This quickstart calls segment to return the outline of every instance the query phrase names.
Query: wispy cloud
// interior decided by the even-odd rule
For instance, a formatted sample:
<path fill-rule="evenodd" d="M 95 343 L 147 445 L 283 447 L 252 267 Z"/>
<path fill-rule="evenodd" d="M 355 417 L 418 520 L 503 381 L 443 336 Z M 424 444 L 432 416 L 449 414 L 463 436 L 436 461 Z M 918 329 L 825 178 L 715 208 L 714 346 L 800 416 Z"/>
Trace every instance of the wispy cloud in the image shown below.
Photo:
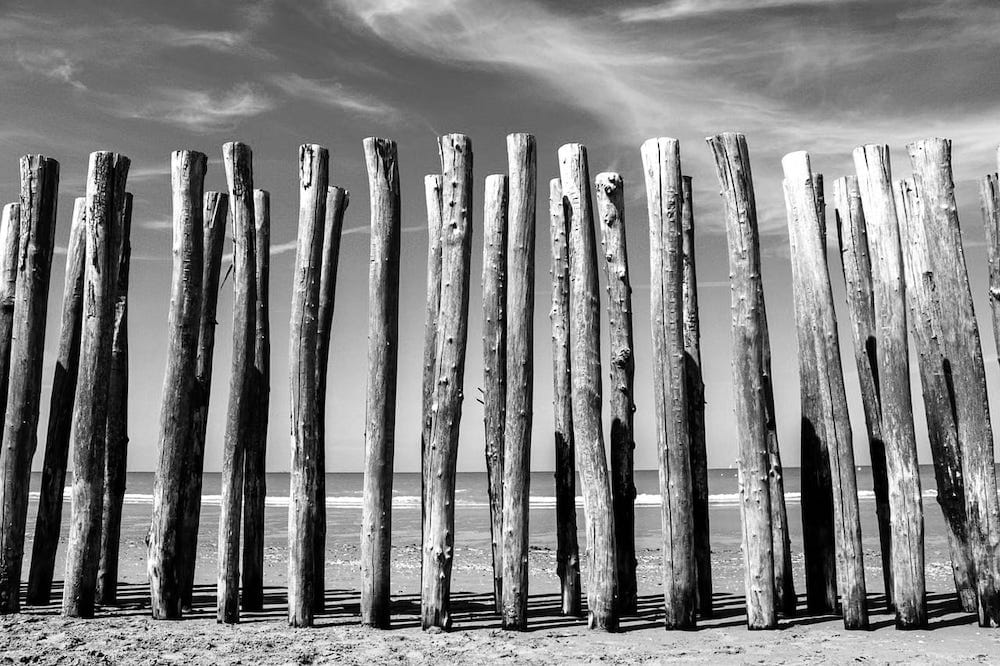
<path fill-rule="evenodd" d="M 618 14 L 621 19 L 627 22 L 660 21 L 667 21 L 706 16 L 716 17 L 723 13 L 744 12 L 758 13 L 771 9 L 783 9 L 807 7 L 821 5 L 844 5 L 846 0 L 756 0 L 751 3 L 744 0 L 671 0 L 665 2 L 623 9 Z"/>
<path fill-rule="evenodd" d="M 16 59 L 19 65 L 27 72 L 41 75 L 59 82 L 67 84 L 80 91 L 86 90 L 87 86 L 77 78 L 77 65 L 67 54 L 63 49 L 39 50 L 28 50 L 19 48 L 16 52 Z"/>
<path fill-rule="evenodd" d="M 241 120 L 262 114 L 272 109 L 274 104 L 270 97 L 260 92 L 249 84 L 245 83 L 226 91 L 191 90 L 176 88 L 163 88 L 152 92 L 150 99 L 133 106 L 129 99 L 117 98 L 117 104 L 111 105 L 111 110 L 123 117 L 156 121 L 176 125 L 195 132 L 210 132 L 235 128 Z"/>
<path fill-rule="evenodd" d="M 300 99 L 307 100 L 329 107 L 368 116 L 396 116 L 396 108 L 377 99 L 371 95 L 354 90 L 337 81 L 312 79 L 306 78 L 294 73 L 274 75 L 271 80 L 274 85 L 287 94 Z"/>

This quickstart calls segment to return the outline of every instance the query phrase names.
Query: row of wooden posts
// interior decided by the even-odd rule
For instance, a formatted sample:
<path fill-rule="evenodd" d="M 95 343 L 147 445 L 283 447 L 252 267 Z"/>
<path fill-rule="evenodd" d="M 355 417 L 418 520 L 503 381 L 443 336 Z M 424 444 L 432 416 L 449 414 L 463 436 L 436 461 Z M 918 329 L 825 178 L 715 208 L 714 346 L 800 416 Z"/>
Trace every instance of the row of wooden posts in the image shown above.
<path fill-rule="evenodd" d="M 854 150 L 856 174 L 833 182 L 833 204 L 872 462 L 886 596 L 901 628 L 926 624 L 921 493 L 910 394 L 909 339 L 916 347 L 938 492 L 947 527 L 956 593 L 983 627 L 1000 620 L 1000 519 L 983 359 L 961 241 L 948 140 L 932 139 L 908 145 L 914 177 L 893 182 L 887 146 L 867 145 Z M 174 266 L 148 565 L 153 617 L 178 618 L 191 604 L 223 241 L 230 218 L 233 237 L 234 338 L 223 454 L 222 506 L 219 529 L 217 618 L 226 624 L 263 605 L 264 468 L 269 394 L 269 194 L 254 187 L 251 150 L 230 142 L 222 148 L 229 193 L 203 192 L 207 156 L 188 150 L 171 155 Z M 622 177 L 599 173 L 593 187 L 607 273 L 610 328 L 610 465 L 603 430 L 597 242 L 587 152 L 581 144 L 567 144 L 559 149 L 560 176 L 549 184 L 558 573 L 564 614 L 579 615 L 585 588 L 589 627 L 610 630 L 636 609 L 633 453 L 633 331 Z M 91 617 L 97 604 L 115 604 L 127 440 L 127 308 L 132 200 L 126 189 L 129 159 L 100 151 L 90 157 L 86 194 L 74 205 L 37 521 L 26 595 L 27 604 L 47 604 L 51 595 L 71 432 L 74 438 L 72 510 L 62 603 L 64 615 Z M 682 175 L 679 141 L 659 137 L 641 145 L 650 238 L 654 397 L 661 488 L 665 625 L 686 629 L 713 613 L 707 471 L 691 179 Z M 802 401 L 802 507 L 808 612 L 842 611 L 847 628 L 866 628 L 868 613 L 852 439 L 827 253 L 827 220 L 823 181 L 803 151 L 783 159 Z M 485 440 L 496 611 L 507 629 L 527 628 L 529 471 L 532 422 L 536 143 L 530 134 L 511 134 L 507 141 L 509 173 L 486 178 L 483 253 L 483 327 Z M 796 612 L 752 177 L 745 136 L 726 132 L 710 138 L 724 204 L 732 287 L 732 354 L 748 628 L 769 628 Z M 467 344 L 473 206 L 473 155 L 469 137 L 453 133 L 439 138 L 441 173 L 425 177 L 429 239 L 422 401 L 422 626 L 448 628 L 454 541 L 454 493 Z M 323 609 L 325 552 L 324 409 L 340 240 L 349 194 L 329 182 L 329 152 L 319 145 L 303 145 L 299 152 L 300 206 L 290 328 L 292 474 L 289 519 L 288 619 L 293 626 L 309 626 Z M 59 164 L 31 154 L 21 159 L 21 202 L 4 207 L 0 235 L 0 377 L 4 419 L 0 473 L 0 613 L 18 612 L 31 462 L 35 451 L 49 276 L 54 246 Z M 373 137 L 363 141 L 372 202 L 362 555 L 361 621 L 374 627 L 388 627 L 401 231 L 399 173 L 395 141 Z M 995 174 L 982 180 L 995 332 L 1000 339 L 1000 189 Z M 586 524 L 587 585 L 582 586 L 575 508 L 575 473 L 580 473 Z"/>

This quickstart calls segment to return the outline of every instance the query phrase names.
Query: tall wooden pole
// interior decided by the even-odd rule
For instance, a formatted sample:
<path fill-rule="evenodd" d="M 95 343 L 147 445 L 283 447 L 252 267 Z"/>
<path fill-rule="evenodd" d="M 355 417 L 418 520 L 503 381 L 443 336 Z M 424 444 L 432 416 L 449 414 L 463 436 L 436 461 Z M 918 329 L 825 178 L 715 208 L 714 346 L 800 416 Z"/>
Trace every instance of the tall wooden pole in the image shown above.
<path fill-rule="evenodd" d="M 152 524 L 149 532 L 147 568 L 150 582 L 152 615 L 157 619 L 176 619 L 181 616 L 183 571 L 180 546 L 182 518 L 183 478 L 189 454 L 189 433 L 192 421 L 192 399 L 196 378 L 203 271 L 203 213 L 204 180 L 208 159 L 204 153 L 190 151 L 175 151 L 171 158 L 173 201 L 173 272 L 168 327 L 168 352 L 160 416 L 159 459 L 154 483 Z"/>
<path fill-rule="evenodd" d="M 568 216 L 560 179 L 551 179 L 549 200 L 551 253 L 552 302 L 550 312 L 553 352 L 553 392 L 557 553 L 557 574 L 560 580 L 562 614 L 577 617 L 581 612 L 581 589 L 577 527 L 575 447 L 573 431 L 569 332 L 570 326 L 569 292 L 570 288 L 568 235 Z"/>
<path fill-rule="evenodd" d="M 366 138 L 364 144 L 369 181 L 371 216 L 371 237 L 369 275 L 368 368 L 366 411 L 364 499 L 362 516 L 361 553 L 362 571 L 361 622 L 368 626 L 387 628 L 390 622 L 390 576 L 392 495 L 396 399 L 396 381 L 398 346 L 399 257 L 400 249 L 400 197 L 397 147 L 394 141 L 381 138 Z"/>
<path fill-rule="evenodd" d="M 748 629 L 774 628 L 777 624 L 774 577 L 775 561 L 772 540 L 771 488 L 768 482 L 769 458 L 767 419 L 762 373 L 765 339 L 756 207 L 746 139 L 742 134 L 724 133 L 707 139 L 713 151 L 725 208 L 730 262 L 734 407 L 736 412 L 739 454 L 740 501 Z"/>
<path fill-rule="evenodd" d="M 570 292 L 569 297 L 572 382 L 572 414 L 577 460 L 583 488 L 584 509 L 587 522 L 588 576 L 588 627 L 614 632 L 618 629 L 617 570 L 613 506 L 601 419 L 602 389 L 600 346 L 600 314 L 596 246 L 586 148 L 580 144 L 566 144 L 559 149 L 560 175 L 564 197 L 568 204 L 569 253 Z"/>
<path fill-rule="evenodd" d="M 252 151 L 247 144 L 231 142 L 223 145 L 223 157 L 229 191 L 230 217 L 233 223 L 234 255 L 233 274 L 234 300 L 233 347 L 223 453 L 222 493 L 218 543 L 217 598 L 217 622 L 230 624 L 239 622 L 240 538 L 243 496 L 244 457 L 247 447 L 251 445 L 257 404 L 254 392 L 254 353 L 256 334 L 256 289 L 255 214 L 253 196 Z"/>
<path fill-rule="evenodd" d="M 435 355 L 434 392 L 431 404 L 432 423 L 426 454 L 427 504 L 424 517 L 421 607 L 421 627 L 447 629 L 451 627 L 450 588 L 454 549 L 454 495 L 467 340 L 472 230 L 473 156 L 470 138 L 460 134 L 449 134 L 439 138 L 439 151 L 442 169 L 441 278 L 440 304 Z"/>
<path fill-rule="evenodd" d="M 980 181 L 980 188 L 981 208 L 984 221 L 987 245 L 987 251 L 989 270 L 989 292 L 995 344 L 996 348 L 1000 350 L 1000 180 L 997 173 L 985 175 Z"/>
<path fill-rule="evenodd" d="M 967 271 L 955 196 L 951 162 L 951 140 L 927 139 L 908 145 L 915 186 L 921 202 L 919 208 L 926 236 L 930 268 L 933 274 L 941 306 L 942 348 L 950 373 L 954 411 L 961 454 L 961 475 L 964 479 L 969 541 L 976 573 L 979 598 L 978 621 L 984 627 L 1000 622 L 1000 505 L 997 493 L 994 446 L 980 338 Z"/>
<path fill-rule="evenodd" d="M 483 352 L 484 378 L 483 403 L 485 435 L 485 453 L 490 511 L 494 601 L 497 614 L 503 614 L 503 518 L 504 436 L 507 387 L 507 355 L 506 320 L 508 180 L 506 175 L 491 175 L 486 177 L 485 194 L 482 291 L 483 289 Z"/>
<path fill-rule="evenodd" d="M 288 623 L 296 628 L 313 626 L 316 596 L 317 508 L 317 481 L 324 471 L 318 468 L 322 429 L 318 422 L 322 413 L 317 405 L 318 387 L 317 362 L 321 280 L 328 183 L 328 150 L 318 144 L 301 145 L 299 155 L 300 171 L 299 219 L 290 326 L 289 349 L 292 445 L 289 514 Z"/>
<path fill-rule="evenodd" d="M 207 420 L 212 377 L 217 307 L 221 265 L 229 206 L 228 194 L 217 192 L 206 192 L 204 197 L 202 238 L 203 264 L 201 311 L 199 315 L 198 346 L 195 379 L 191 401 L 191 424 L 186 445 L 187 455 L 182 485 L 182 509 L 179 539 L 181 578 L 181 598 L 182 610 L 191 610 L 199 528 Z"/>
<path fill-rule="evenodd" d="M 905 285 L 897 217 L 891 189 L 891 171 L 887 145 L 866 145 L 855 149 L 853 155 L 867 228 L 870 254 L 873 259 L 872 274 L 876 328 L 875 345 L 889 488 L 893 579 L 893 600 L 896 612 L 896 626 L 902 628 L 920 627 L 926 624 L 922 502 L 912 413 L 908 356 Z"/>
<path fill-rule="evenodd" d="M 17 283 L 21 214 L 21 203 L 10 203 L 4 206 L 0 220 L 0 414 L 5 414 L 8 397 L 7 390 L 11 370 L 10 359 L 16 302 L 16 287 Z"/>

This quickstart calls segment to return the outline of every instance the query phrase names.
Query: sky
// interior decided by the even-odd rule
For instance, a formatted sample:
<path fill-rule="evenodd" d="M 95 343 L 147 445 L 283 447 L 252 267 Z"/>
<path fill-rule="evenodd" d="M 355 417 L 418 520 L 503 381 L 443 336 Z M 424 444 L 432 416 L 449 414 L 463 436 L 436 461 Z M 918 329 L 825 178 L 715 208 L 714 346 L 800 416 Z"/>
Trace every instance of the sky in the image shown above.
<path fill-rule="evenodd" d="M 268 470 L 285 472 L 289 465 L 288 325 L 298 201 L 297 151 L 300 143 L 319 143 L 331 149 L 330 182 L 352 191 L 342 244 L 329 372 L 327 471 L 360 472 L 363 460 L 369 206 L 361 140 L 383 135 L 399 142 L 403 237 L 395 466 L 401 473 L 418 470 L 426 237 L 423 175 L 439 171 L 436 136 L 459 131 L 472 137 L 475 174 L 470 322 L 459 470 L 484 470 L 482 410 L 481 276 L 483 179 L 506 170 L 505 134 L 530 131 L 538 140 L 538 205 L 532 470 L 553 469 L 547 181 L 558 174 L 557 149 L 566 142 L 588 146 L 591 175 L 618 170 L 624 179 L 636 343 L 636 467 L 656 468 L 649 311 L 649 243 L 639 146 L 651 136 L 679 138 L 683 171 L 693 177 L 710 466 L 734 467 L 737 454 L 730 379 L 728 270 L 722 203 L 706 136 L 731 129 L 747 135 L 755 180 L 781 448 L 786 467 L 799 462 L 799 394 L 787 229 L 781 187 L 780 158 L 790 151 L 806 150 L 827 181 L 852 172 L 851 150 L 862 143 L 889 143 L 895 178 L 910 175 L 905 143 L 934 135 L 952 139 L 957 193 L 994 414 L 999 410 L 1000 376 L 988 309 L 986 261 L 976 179 L 996 169 L 1000 126 L 1000 5 L 991 0 L 755 0 L 634 0 L 627 2 L 516 0 L 330 0 L 219 2 L 56 2 L 6 2 L 0 23 L 0 201 L 17 200 L 19 155 L 39 152 L 62 163 L 57 240 L 49 302 L 40 440 L 34 468 L 39 469 L 57 339 L 65 256 L 73 198 L 83 194 L 89 152 L 117 150 L 133 160 L 128 189 L 134 193 L 130 303 L 130 471 L 155 470 L 171 270 L 170 152 L 179 149 L 201 150 L 210 157 L 205 189 L 226 189 L 220 149 L 225 141 L 242 140 L 254 149 L 255 185 L 272 194 L 271 318 L 272 358 Z M 219 470 L 232 340 L 232 282 L 221 292 L 206 470 Z M 858 465 L 869 462 L 835 234 L 830 256 Z M 931 463 L 920 401 L 915 402 L 920 462 Z"/>

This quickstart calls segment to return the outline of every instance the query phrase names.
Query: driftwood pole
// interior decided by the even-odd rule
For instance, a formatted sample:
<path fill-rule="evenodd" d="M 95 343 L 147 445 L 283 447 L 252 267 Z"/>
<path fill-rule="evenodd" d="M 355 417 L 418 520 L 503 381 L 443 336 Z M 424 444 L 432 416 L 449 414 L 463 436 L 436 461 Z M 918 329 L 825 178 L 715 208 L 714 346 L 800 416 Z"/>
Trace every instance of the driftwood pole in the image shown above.
<path fill-rule="evenodd" d="M 568 217 L 560 179 L 551 179 L 549 200 L 550 220 L 552 299 L 550 318 L 552 330 L 554 438 L 555 444 L 555 480 L 557 547 L 557 574 L 560 580 L 562 614 L 577 617 L 581 612 L 581 589 L 575 494 L 576 476 L 572 410 L 569 330 L 570 325 L 569 293 L 570 287 L 568 233 Z"/>
<path fill-rule="evenodd" d="M 911 403 L 907 337 L 906 300 L 898 222 L 891 189 L 891 176 L 888 147 L 883 145 L 866 145 L 855 149 L 853 155 L 867 228 L 872 267 L 873 299 L 876 322 L 875 333 L 876 365 L 880 391 L 883 435 L 885 444 L 890 503 L 892 578 L 897 628 L 923 627 L 926 623 L 922 504 Z"/>
<path fill-rule="evenodd" d="M 939 298 L 935 275 L 929 264 L 928 247 L 922 218 L 921 203 L 911 179 L 895 180 L 893 190 L 903 252 L 910 331 L 917 353 L 920 381 L 937 488 L 937 499 L 945 520 L 956 590 L 965 612 L 977 612 L 978 602 L 974 567 L 967 534 L 966 502 L 962 469 L 962 460 L 955 417 L 952 406 L 951 377 L 942 348 L 943 337 L 941 317 L 942 307 Z"/>
<path fill-rule="evenodd" d="M 173 272 L 168 327 L 168 360 L 165 374 L 160 416 L 159 460 L 154 484 L 152 525 L 149 532 L 147 568 L 150 582 L 152 615 L 157 619 L 178 619 L 181 615 L 183 570 L 180 546 L 180 529 L 182 525 L 183 478 L 189 454 L 189 436 L 192 420 L 192 396 L 195 388 L 203 273 L 203 198 L 207 157 L 203 153 L 191 151 L 174 151 L 171 160 L 173 203 Z"/>
<path fill-rule="evenodd" d="M 366 410 L 364 500 L 362 516 L 361 557 L 363 581 L 361 595 L 361 624 L 387 629 L 390 622 L 390 576 L 392 497 L 398 341 L 399 258 L 400 248 L 400 194 L 397 147 L 394 141 L 382 138 L 366 138 L 364 144 L 369 183 L 371 218 L 371 237 L 369 275 L 368 370 Z"/>
<path fill-rule="evenodd" d="M 856 176 L 848 176 L 834 181 L 834 200 L 837 229 L 846 289 L 855 360 L 859 379 L 869 445 L 880 543 L 884 587 L 888 606 L 892 608 L 891 532 L 889 510 L 889 496 L 877 370 L 875 341 L 876 329 L 872 275 L 872 264 L 869 252 L 868 234 Z"/>
<path fill-rule="evenodd" d="M 228 194 L 218 192 L 206 192 L 204 197 L 202 238 L 203 264 L 201 311 L 199 315 L 198 346 L 195 379 L 191 400 L 191 424 L 186 447 L 187 457 L 183 474 L 181 506 L 182 510 L 179 537 L 182 611 L 191 609 L 200 516 L 204 456 L 214 351 L 217 306 L 221 265 L 229 206 Z"/>
<path fill-rule="evenodd" d="M 983 177 L 980 182 L 980 190 L 981 206 L 985 228 L 989 269 L 989 297 L 991 308 L 994 336 L 996 348 L 1000 350 L 1000 180 L 997 173 L 993 173 Z"/>
<path fill-rule="evenodd" d="M 840 594 L 845 626 L 849 629 L 867 628 L 868 624 L 863 556 L 851 427 L 840 355 L 837 323 L 827 261 L 825 228 L 823 209 L 816 203 L 820 199 L 807 152 L 794 152 L 785 156 L 782 163 L 785 178 L 784 188 L 792 261 L 796 323 L 799 330 L 800 358 L 810 358 L 811 365 L 800 364 L 801 391 L 815 390 L 812 414 L 803 413 L 803 443 L 805 447 L 808 433 L 818 447 L 809 457 L 813 465 L 826 468 L 831 496 L 836 560 L 833 569 L 837 584 L 833 600 L 836 608 L 836 592 Z M 803 507 L 804 530 L 809 528 L 809 521 L 820 522 L 815 515 L 807 517 Z"/>
<path fill-rule="evenodd" d="M 777 624 L 775 597 L 775 561 L 772 537 L 771 489 L 768 481 L 769 457 L 767 419 L 762 372 L 765 337 L 756 208 L 746 140 L 742 134 L 724 133 L 707 139 L 713 151 L 725 207 L 730 263 L 732 322 L 733 385 L 739 449 L 740 500 L 748 629 L 774 628 Z"/>
<path fill-rule="evenodd" d="M 241 608 L 245 610 L 256 611 L 263 609 L 264 514 L 266 491 L 266 456 L 270 383 L 269 275 L 270 239 L 270 193 L 264 190 L 254 189 L 255 238 L 255 341 L 254 345 L 253 396 L 255 403 L 250 439 L 245 454 L 244 495 Z"/>
<path fill-rule="evenodd" d="M 505 412 L 507 391 L 506 374 L 506 316 L 508 180 L 506 175 L 491 175 L 486 177 L 485 194 L 483 261 L 483 352 L 484 378 L 483 403 L 485 435 L 485 451 L 490 509 L 494 600 L 497 614 L 503 614 L 503 477 Z"/>
<path fill-rule="evenodd" d="M 293 627 L 309 627 L 313 624 L 316 595 L 315 585 L 317 540 L 317 480 L 323 472 L 318 467 L 321 429 L 319 425 L 317 356 L 320 307 L 320 293 L 328 183 L 328 150 L 318 144 L 301 145 L 299 154 L 300 172 L 299 220 L 290 327 L 289 350 L 292 439 L 289 517 L 288 622 Z"/>
<path fill-rule="evenodd" d="M 421 607 L 421 627 L 447 629 L 451 627 L 450 588 L 454 549 L 454 508 L 455 480 L 462 404 L 467 336 L 472 230 L 473 158 L 471 140 L 462 134 L 448 134 L 438 139 L 442 170 L 441 287 L 435 356 L 434 391 L 431 403 L 431 430 L 426 453 L 427 504 L 424 518 Z"/>
<path fill-rule="evenodd" d="M 122 508 L 126 486 L 128 434 L 128 338 L 127 311 L 131 249 L 130 238 L 133 198 L 132 193 L 125 193 L 121 219 L 121 234 L 112 260 L 117 262 L 115 293 L 113 307 L 113 322 L 111 361 L 108 389 L 108 414 L 105 441 L 106 451 L 100 558 L 97 587 L 98 602 L 103 605 L 117 604 L 117 584 Z"/>
<path fill-rule="evenodd" d="M 442 226 L 443 218 L 442 201 L 443 181 L 440 175 L 425 175 L 424 179 L 428 234 L 427 278 L 422 381 L 421 442 L 421 544 L 425 538 L 426 511 L 429 504 L 428 490 L 430 483 L 427 464 L 433 412 L 433 399 L 435 391 L 435 372 L 437 337 L 441 292 L 442 250 Z M 496 553 L 500 546 L 494 542 L 493 548 Z M 499 594 L 494 601 L 499 606 Z"/>
<path fill-rule="evenodd" d="M 650 233 L 651 309 L 654 395 L 656 413 L 663 540 L 663 579 L 666 628 L 671 629 L 694 628 L 697 603 L 697 571 L 695 561 L 693 497 L 684 330 L 684 263 L 682 223 L 683 197 L 679 142 L 671 137 L 647 140 L 641 147 Z"/>
<path fill-rule="evenodd" d="M 247 144 L 231 142 L 223 145 L 223 156 L 229 190 L 230 217 L 233 223 L 234 255 L 233 272 L 234 300 L 233 347 L 223 453 L 222 492 L 218 543 L 217 598 L 217 622 L 233 624 L 239 622 L 240 534 L 243 493 L 244 457 L 246 448 L 252 442 L 256 403 L 254 392 L 254 351 L 256 335 L 256 267 L 255 248 L 252 151 Z"/>
<path fill-rule="evenodd" d="M 19 249 L 21 213 L 21 203 L 11 203 L 4 206 L 0 223 L 0 415 L 5 414 L 8 396 L 7 391 L 10 374 L 10 356 L 14 321 Z"/>
<path fill-rule="evenodd" d="M 961 475 L 964 479 L 968 526 L 968 537 L 975 568 L 979 598 L 978 620 L 980 625 L 1000 624 L 1000 550 L 996 547 L 1000 538 L 1000 501 L 997 494 L 994 447 L 980 337 L 969 283 L 955 198 L 951 162 L 951 140 L 928 139 L 908 145 L 921 217 L 926 237 L 929 264 L 941 305 L 942 348 L 950 375 L 955 418 L 961 455 Z"/>
<path fill-rule="evenodd" d="M 614 513 L 619 613 L 635 614 L 637 603 L 636 566 L 634 534 L 635 523 L 634 506 L 636 494 L 634 479 L 634 374 L 635 370 L 631 293 L 628 264 L 624 214 L 624 188 L 621 176 L 616 173 L 600 173 L 595 180 L 596 208 L 605 260 L 604 265 L 608 286 L 608 309 L 610 340 L 609 377 L 612 388 L 610 399 L 611 415 L 610 453 L 612 497 Z"/>
<path fill-rule="evenodd" d="M 563 198 L 567 201 L 569 273 L 572 277 L 569 296 L 572 397 L 572 415 L 577 459 L 583 487 L 584 510 L 587 522 L 588 571 L 588 627 L 614 632 L 618 629 L 617 570 L 613 506 L 601 420 L 602 392 L 600 345 L 600 309 L 595 235 L 586 148 L 580 144 L 566 144 L 558 150 Z"/>

